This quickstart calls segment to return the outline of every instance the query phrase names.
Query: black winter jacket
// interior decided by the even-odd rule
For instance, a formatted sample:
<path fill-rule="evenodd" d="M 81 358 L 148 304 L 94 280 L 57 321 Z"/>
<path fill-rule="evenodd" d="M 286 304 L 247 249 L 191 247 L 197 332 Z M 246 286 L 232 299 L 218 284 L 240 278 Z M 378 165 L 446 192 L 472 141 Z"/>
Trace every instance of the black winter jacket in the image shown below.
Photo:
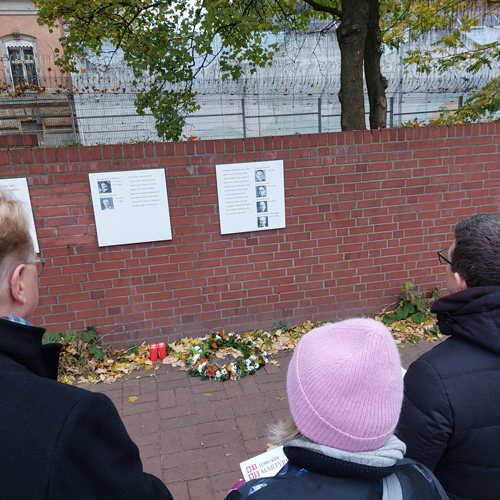
<path fill-rule="evenodd" d="M 276 476 L 252 480 L 229 493 L 225 500 L 244 500 L 248 498 L 252 500 L 302 500 L 306 499 L 317 500 L 380 500 L 384 498 L 404 500 L 448 500 L 443 489 L 430 472 L 417 463 L 406 464 L 407 460 L 398 461 L 393 467 L 376 467 L 349 462 L 326 456 L 320 453 L 293 446 L 285 446 L 284 451 L 289 460 Z M 388 486 L 387 481 L 391 482 L 397 476 L 397 485 Z M 393 493 L 385 497 L 389 492 Z"/>
<path fill-rule="evenodd" d="M 437 313 L 438 323 L 442 333 L 451 337 L 422 356 L 411 365 L 405 376 L 405 395 L 401 417 L 396 434 L 407 444 L 407 456 L 417 460 L 428 466 L 435 474 L 452 500 L 496 500 L 500 498 L 500 287 L 476 287 L 441 298 L 433 304 L 432 311 Z"/>
<path fill-rule="evenodd" d="M 0 499 L 5 500 L 172 500 L 171 495 L 160 479 L 143 472 L 137 446 L 131 440 L 112 402 L 106 396 L 56 382 L 60 344 L 41 345 L 41 338 L 45 330 L 0 319 Z"/>

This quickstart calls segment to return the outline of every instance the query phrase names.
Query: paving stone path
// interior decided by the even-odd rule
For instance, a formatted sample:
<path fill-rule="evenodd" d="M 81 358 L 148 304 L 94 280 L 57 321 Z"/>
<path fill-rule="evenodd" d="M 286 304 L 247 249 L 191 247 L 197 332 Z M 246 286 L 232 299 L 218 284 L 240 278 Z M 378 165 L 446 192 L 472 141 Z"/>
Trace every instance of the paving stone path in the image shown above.
<path fill-rule="evenodd" d="M 275 356 L 280 366 L 268 364 L 254 375 L 245 377 L 237 381 L 215 382 L 189 376 L 187 372 L 163 364 L 155 374 L 142 370 L 112 384 L 81 385 L 92 391 L 106 393 L 115 404 L 131 437 L 139 447 L 145 470 L 161 478 L 169 488 L 175 500 L 223 500 L 229 489 L 242 477 L 239 463 L 267 450 L 266 428 L 270 424 L 286 418 L 289 414 L 288 404 L 286 398 L 286 373 L 292 352 L 279 352 Z M 416 345 L 406 345 L 401 351 L 402 364 L 406 368 L 424 352 L 432 348 L 434 344 L 423 342 Z M 130 402 L 129 396 L 136 396 L 137 400 Z"/>

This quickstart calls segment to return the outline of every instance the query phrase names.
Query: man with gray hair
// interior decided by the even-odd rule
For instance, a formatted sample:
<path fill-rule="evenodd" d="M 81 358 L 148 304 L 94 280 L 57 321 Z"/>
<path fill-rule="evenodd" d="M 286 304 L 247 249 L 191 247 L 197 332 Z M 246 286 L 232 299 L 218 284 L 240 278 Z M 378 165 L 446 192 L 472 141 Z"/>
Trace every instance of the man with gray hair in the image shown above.
<path fill-rule="evenodd" d="M 36 256 L 29 230 L 29 223 L 20 203 L 10 198 L 0 188 L 0 452 L 0 499 L 5 500 L 79 500 L 127 499 L 132 500 L 172 500 L 170 493 L 160 479 L 143 472 L 137 446 L 132 442 L 112 402 L 106 396 L 56 382 L 61 345 L 57 344 L 42 345 L 43 328 L 35 327 L 29 322 L 38 304 L 38 277 L 43 269 L 43 261 Z"/>
<path fill-rule="evenodd" d="M 450 294 L 437 300 L 430 310 L 437 314 L 438 324 L 442 333 L 451 337 L 414 361 L 405 376 L 405 397 L 397 434 L 407 445 L 407 457 L 420 461 L 433 471 L 452 500 L 485 500 L 500 498 L 500 213 L 485 213 L 471 216 L 459 222 L 455 229 L 455 239 L 449 249 L 438 251 L 439 261 L 446 266 L 446 285 Z"/>

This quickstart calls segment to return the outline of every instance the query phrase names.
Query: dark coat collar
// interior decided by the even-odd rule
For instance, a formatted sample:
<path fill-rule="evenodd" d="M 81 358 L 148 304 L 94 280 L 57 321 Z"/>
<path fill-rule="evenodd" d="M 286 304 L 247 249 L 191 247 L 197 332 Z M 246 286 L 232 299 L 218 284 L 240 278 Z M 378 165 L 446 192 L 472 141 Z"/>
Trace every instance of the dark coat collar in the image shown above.
<path fill-rule="evenodd" d="M 42 344 L 42 337 L 45 332 L 45 329 L 33 326 L 16 323 L 0 318 L 0 356 L 4 358 L 8 358 L 18 363 L 26 368 L 36 375 L 56 380 L 58 371 L 59 357 L 62 345 L 58 344 Z"/>
<path fill-rule="evenodd" d="M 500 287 L 473 287 L 441 298 L 432 304 L 431 311 L 437 314 L 438 324 L 442 333 L 446 335 L 456 335 L 494 352 L 500 353 Z"/>
<path fill-rule="evenodd" d="M 397 470 L 397 466 L 387 467 L 377 467 L 359 464 L 327 456 L 305 448 L 284 445 L 283 451 L 291 463 L 296 466 L 318 474 L 334 477 L 369 480 L 382 478 L 388 476 Z"/>

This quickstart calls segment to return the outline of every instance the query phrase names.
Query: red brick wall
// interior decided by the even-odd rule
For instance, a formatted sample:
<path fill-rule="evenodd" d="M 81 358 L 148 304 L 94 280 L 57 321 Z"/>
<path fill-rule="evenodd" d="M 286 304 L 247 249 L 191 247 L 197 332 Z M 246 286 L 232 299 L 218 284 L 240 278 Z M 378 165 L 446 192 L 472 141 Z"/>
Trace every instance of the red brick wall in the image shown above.
<path fill-rule="evenodd" d="M 243 331 L 260 327 L 269 328 L 276 322 L 294 323 L 309 319 L 327 320 L 377 311 L 394 302 L 404 281 L 413 281 L 421 291 L 444 283 L 443 267 L 438 264 L 436 251 L 450 244 L 454 223 L 468 215 L 484 211 L 497 211 L 500 200 L 499 123 L 483 124 L 231 140 L 40 149 L 15 149 L 0 151 L 0 174 L 5 177 L 28 176 L 42 256 L 49 260 L 41 281 L 41 299 L 35 323 L 45 325 L 50 331 L 81 328 L 94 323 L 107 340 L 122 344 L 163 337 L 170 341 L 188 335 L 204 335 L 212 329 Z M 88 180 L 88 172 L 165 167 L 173 234 L 173 241 L 98 248 Z M 215 171 L 215 164 L 280 159 L 285 162 L 286 229 L 220 236 Z"/>

